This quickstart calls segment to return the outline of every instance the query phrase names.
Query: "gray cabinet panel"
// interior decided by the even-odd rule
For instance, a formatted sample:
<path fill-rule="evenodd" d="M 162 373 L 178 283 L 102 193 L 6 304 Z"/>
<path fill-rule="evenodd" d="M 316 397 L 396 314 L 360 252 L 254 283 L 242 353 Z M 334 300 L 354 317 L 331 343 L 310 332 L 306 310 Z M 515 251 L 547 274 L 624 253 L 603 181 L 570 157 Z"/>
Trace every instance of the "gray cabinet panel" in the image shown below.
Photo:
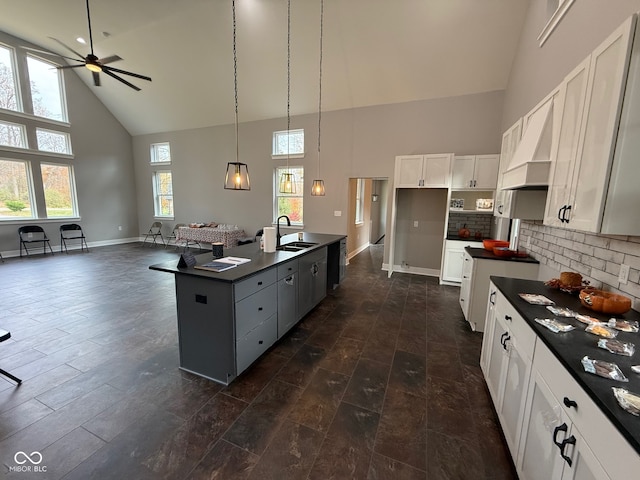
<path fill-rule="evenodd" d="M 258 326 L 238 341 L 236 345 L 237 359 L 237 373 L 239 374 L 243 371 L 250 365 L 276 341 L 277 337 L 277 315 L 273 315 Z"/>
<path fill-rule="evenodd" d="M 278 274 L 277 279 L 280 280 L 298 271 L 298 258 L 293 260 L 289 261 L 277 266 L 277 272 Z"/>
<path fill-rule="evenodd" d="M 276 284 L 273 284 L 236 303 L 236 338 L 241 338 L 265 320 L 277 312 L 277 289 Z"/>
<path fill-rule="evenodd" d="M 316 304 L 326 296 L 327 282 L 327 248 L 323 247 L 299 258 L 299 298 L 298 303 L 299 317 L 306 315 Z"/>
<path fill-rule="evenodd" d="M 278 338 L 282 337 L 298 320 L 298 273 L 294 273 L 278 281 L 277 287 L 278 291 Z"/>
<path fill-rule="evenodd" d="M 276 280 L 277 271 L 275 267 L 263 271 L 246 279 L 238 282 L 234 284 L 234 289 L 235 301 L 237 302 L 242 299 L 257 292 L 266 286 L 273 284 Z"/>

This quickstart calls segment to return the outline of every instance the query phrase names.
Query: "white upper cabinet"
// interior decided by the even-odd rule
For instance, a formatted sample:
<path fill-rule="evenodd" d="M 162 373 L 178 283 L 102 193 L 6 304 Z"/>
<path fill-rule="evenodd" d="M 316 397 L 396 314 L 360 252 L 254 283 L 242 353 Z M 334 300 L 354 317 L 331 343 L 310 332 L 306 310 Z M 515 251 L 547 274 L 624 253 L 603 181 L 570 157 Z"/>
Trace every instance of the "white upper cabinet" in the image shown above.
<path fill-rule="evenodd" d="M 598 233 L 640 235 L 640 221 L 633 209 L 640 201 L 640 192 L 637 186 L 637 155 L 620 151 L 628 137 L 626 121 L 638 113 L 621 117 L 624 99 L 626 111 L 637 110 L 639 101 L 629 102 L 638 86 L 640 75 L 633 74 L 637 67 L 640 43 L 638 39 L 630 70 L 631 42 L 636 26 L 635 14 L 623 24 L 594 51 L 589 58 L 568 76 L 563 85 L 565 109 L 562 118 L 558 144 L 554 157 L 555 164 L 546 209 L 545 224 Z M 625 86 L 628 94 L 625 99 Z M 627 80 L 628 71 L 632 72 Z"/>
<path fill-rule="evenodd" d="M 510 192 L 501 190 L 504 173 L 508 167 L 514 152 L 520 141 L 522 132 L 523 120 L 521 117 L 517 122 L 512 125 L 508 130 L 503 133 L 502 139 L 497 186 L 496 200 L 494 203 L 494 216 L 503 217 L 508 217 L 505 214 L 505 203 Z"/>
<path fill-rule="evenodd" d="M 453 154 L 430 154 L 426 155 L 418 155 L 400 156 L 396 157 L 395 170 L 395 188 L 448 188 L 450 181 L 450 171 Z"/>
<path fill-rule="evenodd" d="M 471 189 L 494 190 L 497 185 L 497 181 L 500 159 L 500 155 L 468 155 L 466 156 L 456 156 L 454 160 L 451 187 L 455 189 Z"/>

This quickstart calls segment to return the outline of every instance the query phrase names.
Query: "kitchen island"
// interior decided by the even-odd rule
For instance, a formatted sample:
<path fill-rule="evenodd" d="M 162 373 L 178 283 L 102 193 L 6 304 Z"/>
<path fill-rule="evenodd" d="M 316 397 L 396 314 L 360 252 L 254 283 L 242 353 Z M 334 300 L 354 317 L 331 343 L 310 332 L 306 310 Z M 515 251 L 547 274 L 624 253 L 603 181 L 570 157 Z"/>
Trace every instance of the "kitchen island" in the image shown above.
<path fill-rule="evenodd" d="M 586 325 L 574 318 L 557 318 L 543 305 L 530 304 L 520 297 L 521 293 L 543 295 L 560 306 L 605 322 L 612 316 L 597 313 L 582 306 L 577 297 L 553 289 L 537 281 L 492 276 L 488 299 L 487 326 L 483 339 L 481 366 L 519 477 L 523 480 L 535 478 L 563 478 L 623 479 L 636 478 L 640 468 L 640 419 L 622 409 L 614 397 L 612 387 L 621 387 L 640 394 L 640 375 L 632 371 L 631 366 L 640 364 L 637 351 L 633 356 L 616 355 L 598 346 L 599 336 L 584 331 Z M 581 360 L 586 357 L 617 364 L 629 381 L 623 382 L 585 372 Z M 576 328 L 572 331 L 554 333 L 536 322 L 536 318 L 555 318 Z M 639 334 L 620 331 L 615 339 L 640 346 Z M 631 321 L 640 321 L 640 314 L 632 310 L 616 317 Z"/>
<path fill-rule="evenodd" d="M 346 261 L 346 236 L 303 232 L 302 241 L 311 245 L 296 251 L 278 250 L 272 254 L 261 251 L 257 242 L 225 250 L 224 255 L 244 258 L 250 261 L 221 272 L 217 272 L 187 267 L 179 267 L 176 261 L 149 266 L 153 270 L 175 274 L 180 362 L 179 368 L 227 385 L 250 365 L 324 298 L 328 289 L 335 288 L 344 277 Z M 208 252 L 194 257 L 199 266 L 212 261 L 212 253 Z M 299 240 L 297 233 L 281 237 L 282 246 Z"/>

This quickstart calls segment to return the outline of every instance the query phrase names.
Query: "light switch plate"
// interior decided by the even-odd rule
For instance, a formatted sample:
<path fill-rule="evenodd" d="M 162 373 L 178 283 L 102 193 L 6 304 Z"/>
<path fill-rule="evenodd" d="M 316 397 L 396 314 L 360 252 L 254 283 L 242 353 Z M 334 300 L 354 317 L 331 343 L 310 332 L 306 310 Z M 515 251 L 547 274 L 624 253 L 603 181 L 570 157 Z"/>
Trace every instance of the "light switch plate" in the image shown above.
<path fill-rule="evenodd" d="M 334 216 L 336 217 L 340 217 L 342 214 L 342 212 L 340 211 L 334 211 Z"/>
<path fill-rule="evenodd" d="M 629 265 L 621 264 L 618 279 L 621 284 L 626 284 L 628 283 L 629 273 Z"/>
<path fill-rule="evenodd" d="M 417 228 L 419 224 L 419 223 L 418 221 L 414 221 L 413 224 L 414 227 Z"/>

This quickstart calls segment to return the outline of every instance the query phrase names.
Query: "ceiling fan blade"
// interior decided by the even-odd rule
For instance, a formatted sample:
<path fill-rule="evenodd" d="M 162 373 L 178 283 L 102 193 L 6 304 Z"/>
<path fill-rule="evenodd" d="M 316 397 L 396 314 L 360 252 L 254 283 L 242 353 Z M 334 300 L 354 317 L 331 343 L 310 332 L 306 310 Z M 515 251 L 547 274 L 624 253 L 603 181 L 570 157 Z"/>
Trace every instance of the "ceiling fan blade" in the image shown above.
<path fill-rule="evenodd" d="M 104 66 L 103 71 L 106 71 L 110 70 L 118 73 L 127 75 L 135 77 L 141 79 L 149 81 L 153 81 L 150 77 L 122 70 L 112 67 L 108 67 Z"/>
<path fill-rule="evenodd" d="M 96 86 L 101 86 L 101 84 L 99 74 L 98 72 L 92 72 L 93 79 L 95 87 Z"/>
<path fill-rule="evenodd" d="M 22 46 L 23 49 L 37 53 L 48 55 L 52 55 L 58 57 L 64 58 L 68 60 L 79 61 L 83 61 L 84 63 L 84 58 L 82 58 L 82 60 L 75 58 L 73 58 L 58 54 L 54 52 L 50 52 L 33 48 L 24 46 Z"/>
<path fill-rule="evenodd" d="M 122 58 L 117 55 L 113 55 L 111 56 L 99 59 L 97 60 L 103 65 L 105 65 L 113 62 L 122 60 Z"/>
<path fill-rule="evenodd" d="M 133 89 L 137 91 L 140 91 L 141 89 L 122 78 L 116 75 L 110 71 L 106 69 L 101 70 L 106 74 L 119 81 L 123 83 Z"/>
<path fill-rule="evenodd" d="M 75 54 L 84 61 L 85 57 L 81 54 L 74 50 L 70 47 L 65 44 L 61 41 L 53 37 L 48 37 L 58 43 L 65 48 Z"/>
<path fill-rule="evenodd" d="M 69 69 L 74 68 L 85 67 L 85 65 L 84 63 L 80 63 L 82 64 L 72 65 L 57 66 L 54 68 L 59 69 Z"/>

